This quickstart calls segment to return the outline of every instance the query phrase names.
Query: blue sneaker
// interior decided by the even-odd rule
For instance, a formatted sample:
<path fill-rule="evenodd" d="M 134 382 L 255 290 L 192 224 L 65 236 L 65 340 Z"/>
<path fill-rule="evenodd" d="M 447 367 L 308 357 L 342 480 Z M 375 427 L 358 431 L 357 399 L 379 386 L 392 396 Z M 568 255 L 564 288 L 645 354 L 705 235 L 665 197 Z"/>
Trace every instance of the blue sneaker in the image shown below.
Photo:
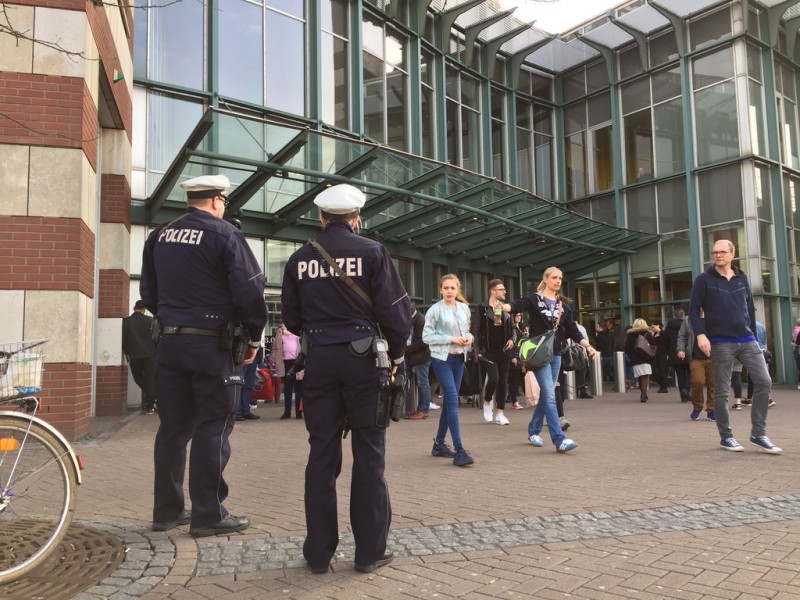
<path fill-rule="evenodd" d="M 732 437 L 728 437 L 721 440 L 720 447 L 726 450 L 736 452 L 743 452 L 744 448 Z"/>
<path fill-rule="evenodd" d="M 690 419 L 693 420 L 698 420 L 701 412 L 700 410 L 693 410 L 690 415 Z"/>
<path fill-rule="evenodd" d="M 751 436 L 749 440 L 751 444 L 755 445 L 764 451 L 771 454 L 780 454 L 782 451 L 782 449 L 772 444 L 770 440 L 764 435 L 760 436 Z"/>
<path fill-rule="evenodd" d="M 431 452 L 432 456 L 450 458 L 454 458 L 456 454 L 445 442 L 437 443 L 434 438 L 433 448 Z"/>
<path fill-rule="evenodd" d="M 474 460 L 468 452 L 462 447 L 456 450 L 454 459 L 453 460 L 453 464 L 456 466 L 465 466 L 473 464 Z"/>
<path fill-rule="evenodd" d="M 716 413 L 712 410 L 707 412 L 707 420 L 710 421 L 716 421 L 715 414 Z"/>
<path fill-rule="evenodd" d="M 557 452 L 562 453 L 566 453 L 578 447 L 577 443 L 570 439 L 565 438 L 559 447 L 557 448 Z"/>
<path fill-rule="evenodd" d="M 541 437 L 537 435 L 530 435 L 529 439 L 531 443 L 534 447 L 542 447 L 543 445 L 543 441 Z"/>

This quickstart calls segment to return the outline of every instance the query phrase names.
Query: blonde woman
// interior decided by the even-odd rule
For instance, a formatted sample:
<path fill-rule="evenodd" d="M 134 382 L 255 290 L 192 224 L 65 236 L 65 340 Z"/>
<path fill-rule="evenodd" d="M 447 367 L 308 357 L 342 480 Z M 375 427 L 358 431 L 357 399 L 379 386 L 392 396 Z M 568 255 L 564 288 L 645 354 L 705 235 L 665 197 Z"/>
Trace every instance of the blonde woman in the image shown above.
<path fill-rule="evenodd" d="M 431 365 L 443 394 L 443 408 L 440 415 L 439 425 L 432 451 L 433 456 L 452 458 L 454 466 L 467 466 L 475 462 L 462 445 L 458 413 L 459 405 L 459 398 L 458 394 L 465 366 L 466 353 L 474 339 L 470 331 L 470 310 L 461 290 L 461 283 L 456 275 L 448 274 L 441 277 L 440 286 L 441 300 L 430 307 L 426 314 L 422 337 L 423 341 L 429 346 L 432 360 Z M 444 441 L 449 429 L 455 451 L 451 450 Z"/>
<path fill-rule="evenodd" d="M 629 356 L 633 371 L 634 377 L 638 377 L 638 381 L 640 390 L 640 402 L 647 402 L 648 398 L 647 392 L 652 372 L 652 358 L 646 359 L 634 350 L 639 337 L 644 336 L 649 344 L 655 344 L 655 340 L 649 330 L 649 326 L 645 320 L 641 318 L 637 318 L 626 334 L 625 353 Z"/>
<path fill-rule="evenodd" d="M 528 426 L 528 438 L 534 447 L 544 446 L 540 435 L 546 418 L 550 437 L 558 452 L 565 453 L 577 448 L 577 443 L 566 437 L 560 424 L 555 394 L 555 388 L 560 369 L 562 340 L 568 337 L 585 348 L 590 359 L 594 357 L 595 350 L 579 330 L 567 303 L 569 299 L 560 294 L 563 276 L 561 270 L 556 267 L 549 267 L 544 272 L 536 293 L 530 294 L 508 304 L 501 305 L 503 311 L 515 313 L 528 312 L 530 329 L 530 337 L 534 338 L 554 329 L 558 330 L 554 342 L 552 362 L 535 371 L 535 376 L 540 388 L 540 397 Z"/>

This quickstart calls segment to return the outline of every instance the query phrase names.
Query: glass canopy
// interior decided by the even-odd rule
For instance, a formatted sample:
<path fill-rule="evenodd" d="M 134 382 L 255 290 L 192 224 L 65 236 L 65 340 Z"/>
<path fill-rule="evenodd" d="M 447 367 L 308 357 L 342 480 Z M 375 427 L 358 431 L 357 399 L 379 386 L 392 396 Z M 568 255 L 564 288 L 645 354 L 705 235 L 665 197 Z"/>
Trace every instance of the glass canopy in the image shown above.
<path fill-rule="evenodd" d="M 184 207 L 184 196 L 179 184 L 186 179 L 209 173 L 225 173 L 231 181 L 229 216 L 239 214 L 249 235 L 303 242 L 316 235 L 319 227 L 313 197 L 328 185 L 344 182 L 359 186 L 369 198 L 362 211 L 363 235 L 387 242 L 397 252 L 416 249 L 446 257 L 457 256 L 510 267 L 540 267 L 555 263 L 575 277 L 620 259 L 658 240 L 658 236 L 621 228 L 588 219 L 558 203 L 547 201 L 517 187 L 449 165 L 335 134 L 311 130 L 209 108 L 146 203 L 139 220 L 149 224 L 165 222 Z"/>

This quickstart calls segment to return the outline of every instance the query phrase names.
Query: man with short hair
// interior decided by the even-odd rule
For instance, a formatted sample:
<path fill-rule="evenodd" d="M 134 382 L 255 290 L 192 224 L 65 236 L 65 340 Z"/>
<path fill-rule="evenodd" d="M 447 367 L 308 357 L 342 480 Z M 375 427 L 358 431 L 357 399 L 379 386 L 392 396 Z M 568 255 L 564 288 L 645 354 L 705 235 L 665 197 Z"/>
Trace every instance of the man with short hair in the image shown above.
<path fill-rule="evenodd" d="M 140 290 L 145 306 L 161 320 L 161 335 L 157 348 L 157 383 L 160 425 L 154 447 L 154 502 L 152 530 L 163 531 L 191 522 L 189 533 L 194 537 L 225 535 L 246 529 L 250 525 L 247 517 L 230 515 L 223 504 L 228 494 L 228 486 L 222 475 L 231 453 L 229 439 L 243 382 L 241 365 L 231 352 L 232 337 L 225 334 L 240 325 L 243 334 L 238 339 L 250 348 L 245 351 L 244 364 L 250 364 L 256 355 L 267 319 L 263 273 L 241 231 L 222 218 L 228 202 L 225 192 L 231 184 L 225 175 L 205 175 L 185 181 L 180 185 L 187 193 L 187 212 L 152 232 L 145 243 Z M 191 514 L 185 509 L 183 485 L 187 443 L 192 440 L 189 461 L 189 492 L 192 504 Z"/>
<path fill-rule="evenodd" d="M 504 412 L 507 395 L 508 372 L 511 360 L 510 350 L 514 347 L 516 336 L 513 321 L 511 315 L 502 311 L 501 307 L 506 297 L 505 285 L 501 279 L 493 279 L 488 282 L 489 298 L 478 306 L 474 329 L 475 349 L 486 373 L 487 381 L 484 391 L 483 415 L 486 422 L 493 422 L 499 425 L 508 425 L 509 421 Z M 493 413 L 492 400 L 493 395 L 495 400 L 496 414 Z"/>
<path fill-rule="evenodd" d="M 413 404 L 413 389 L 409 386 L 407 397 L 408 410 L 412 412 L 408 414 L 408 419 L 417 420 L 428 418 L 431 402 L 431 394 L 429 378 L 429 371 L 431 363 L 431 356 L 429 347 L 422 339 L 422 333 L 426 319 L 416 308 L 412 301 L 411 308 L 412 329 L 407 342 L 405 353 L 405 363 L 406 373 L 409 381 L 416 384 L 418 395 L 418 405 L 411 411 L 411 404 Z"/>
<path fill-rule="evenodd" d="M 721 438 L 720 448 L 739 453 L 745 449 L 735 440 L 729 423 L 728 400 L 734 358 L 741 362 L 753 379 L 755 388 L 751 416 L 751 430 L 750 443 L 767 453 L 778 454 L 783 450 L 773 444 L 766 435 L 766 421 L 770 392 L 772 383 L 762 351 L 756 339 L 755 305 L 747 277 L 739 268 L 732 265 L 736 249 L 730 240 L 719 240 L 713 246 L 712 253 L 714 265 L 696 277 L 691 293 L 689 317 L 699 350 L 711 358 L 715 381 L 714 405 L 718 430 Z"/>
<path fill-rule="evenodd" d="M 131 372 L 134 380 L 141 390 L 141 410 L 143 414 L 156 414 L 155 366 L 156 354 L 156 345 L 151 334 L 153 319 L 145 314 L 146 310 L 143 300 L 136 300 L 132 314 L 122 320 L 122 346 L 123 352 L 128 360 Z"/>
<path fill-rule="evenodd" d="M 321 250 L 306 244 L 292 254 L 285 266 L 281 297 L 283 321 L 288 330 L 302 337 L 306 351 L 303 397 L 304 416 L 310 446 L 305 475 L 305 508 L 307 532 L 302 551 L 310 570 L 317 575 L 327 573 L 340 541 L 339 537 L 336 480 L 342 468 L 342 432 L 349 430 L 353 455 L 349 511 L 355 546 L 355 570 L 369 573 L 393 560 L 393 553 L 386 549 L 391 518 L 391 507 L 385 473 L 386 428 L 377 419 L 378 400 L 382 387 L 389 384 L 388 370 L 402 365 L 411 323 L 410 301 L 389 252 L 377 241 L 356 234 L 366 195 L 354 185 L 340 184 L 325 189 L 316 196 L 313 203 L 319 208 L 322 231 L 316 241 Z M 386 346 L 386 367 L 377 367 L 375 345 Z"/>

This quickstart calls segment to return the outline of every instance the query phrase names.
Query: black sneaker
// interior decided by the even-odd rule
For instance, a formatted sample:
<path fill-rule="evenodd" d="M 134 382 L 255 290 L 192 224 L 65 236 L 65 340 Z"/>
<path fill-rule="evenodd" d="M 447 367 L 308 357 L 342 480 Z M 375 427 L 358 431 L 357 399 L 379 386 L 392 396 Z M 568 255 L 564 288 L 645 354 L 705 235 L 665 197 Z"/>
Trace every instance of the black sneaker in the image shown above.
<path fill-rule="evenodd" d="M 742 400 L 742 405 L 745 406 L 751 406 L 752 404 L 752 399 L 750 398 L 746 398 Z"/>
<path fill-rule="evenodd" d="M 474 460 L 468 452 L 462 447 L 455 452 L 455 456 L 453 460 L 453 466 L 465 466 L 473 464 Z"/>
<path fill-rule="evenodd" d="M 768 408 L 770 408 L 776 406 L 776 402 L 771 398 L 769 399 Z"/>
<path fill-rule="evenodd" d="M 456 454 L 445 442 L 437 443 L 435 439 L 434 440 L 433 448 L 431 452 L 432 456 L 450 458 L 455 458 Z"/>

